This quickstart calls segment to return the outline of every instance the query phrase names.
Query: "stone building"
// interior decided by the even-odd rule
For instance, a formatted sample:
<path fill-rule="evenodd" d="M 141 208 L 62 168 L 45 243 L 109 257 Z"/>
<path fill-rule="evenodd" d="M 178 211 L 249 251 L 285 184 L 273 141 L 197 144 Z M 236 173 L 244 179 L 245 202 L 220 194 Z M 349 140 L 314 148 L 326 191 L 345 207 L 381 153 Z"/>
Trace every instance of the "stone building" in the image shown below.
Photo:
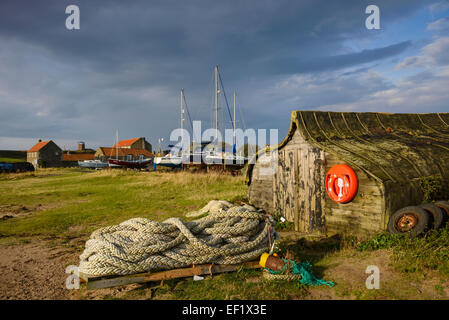
<path fill-rule="evenodd" d="M 103 161 L 107 161 L 108 159 L 131 160 L 137 160 L 145 158 L 151 158 L 155 156 L 152 152 L 152 145 L 146 141 L 144 137 L 139 138 L 129 139 L 120 141 L 111 147 L 100 147 L 96 150 L 95 155 L 95 159 Z"/>
<path fill-rule="evenodd" d="M 138 137 L 140 138 L 129 139 L 120 141 L 113 146 L 113 148 L 135 149 L 143 149 L 149 151 L 147 152 L 152 152 L 152 145 L 146 141 L 144 137 Z"/>
<path fill-rule="evenodd" d="M 61 148 L 55 144 L 52 140 L 44 141 L 39 139 L 38 143 L 31 148 L 27 152 L 27 162 L 29 162 L 36 168 L 59 167 L 63 166 L 62 159 L 63 153 Z"/>

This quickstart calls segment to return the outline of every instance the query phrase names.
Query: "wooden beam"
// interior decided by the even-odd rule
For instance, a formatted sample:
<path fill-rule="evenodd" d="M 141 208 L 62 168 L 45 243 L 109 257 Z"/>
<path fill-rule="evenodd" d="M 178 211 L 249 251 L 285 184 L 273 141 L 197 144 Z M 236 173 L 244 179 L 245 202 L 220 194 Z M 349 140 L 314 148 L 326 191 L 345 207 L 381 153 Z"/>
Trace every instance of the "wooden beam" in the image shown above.
<path fill-rule="evenodd" d="M 242 264 L 226 265 L 219 265 L 209 264 L 194 266 L 187 268 L 183 268 L 157 272 L 151 273 L 144 273 L 124 276 L 102 277 L 90 277 L 87 275 L 81 273 L 79 274 L 81 281 L 87 283 L 87 289 L 99 289 L 117 286 L 121 286 L 138 283 L 144 283 L 154 281 L 168 280 L 178 278 L 191 277 L 197 275 L 204 275 L 235 271 L 241 267 L 251 269 L 261 268 L 258 261 L 254 261 L 252 262 L 247 262 Z"/>

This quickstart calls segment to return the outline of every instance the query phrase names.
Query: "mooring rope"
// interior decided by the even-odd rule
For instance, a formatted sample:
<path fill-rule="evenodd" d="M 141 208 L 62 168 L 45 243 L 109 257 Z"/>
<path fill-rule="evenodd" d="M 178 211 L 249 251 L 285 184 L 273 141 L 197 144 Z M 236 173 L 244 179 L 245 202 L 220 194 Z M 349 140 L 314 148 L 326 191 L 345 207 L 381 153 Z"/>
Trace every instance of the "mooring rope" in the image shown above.
<path fill-rule="evenodd" d="M 268 280 L 297 281 L 297 280 L 301 283 L 307 285 L 327 285 L 333 288 L 334 283 L 330 281 L 326 281 L 318 278 L 314 275 L 312 269 L 312 265 L 307 261 L 301 263 L 297 263 L 292 260 L 282 259 L 285 263 L 282 270 L 278 271 L 272 270 L 268 268 L 264 268 L 263 277 Z"/>
<path fill-rule="evenodd" d="M 275 230 L 271 227 L 273 223 L 272 219 L 266 219 L 266 215 L 257 211 L 249 206 L 236 206 L 229 208 L 225 208 L 194 221 L 184 222 L 178 218 L 170 218 L 162 222 L 158 222 L 143 218 L 134 218 L 117 225 L 105 227 L 94 231 L 86 244 L 84 252 L 80 256 L 79 272 L 90 276 L 123 275 L 186 267 L 195 264 L 213 263 L 218 264 L 235 264 L 256 259 L 269 248 L 269 237 L 274 237 Z"/>

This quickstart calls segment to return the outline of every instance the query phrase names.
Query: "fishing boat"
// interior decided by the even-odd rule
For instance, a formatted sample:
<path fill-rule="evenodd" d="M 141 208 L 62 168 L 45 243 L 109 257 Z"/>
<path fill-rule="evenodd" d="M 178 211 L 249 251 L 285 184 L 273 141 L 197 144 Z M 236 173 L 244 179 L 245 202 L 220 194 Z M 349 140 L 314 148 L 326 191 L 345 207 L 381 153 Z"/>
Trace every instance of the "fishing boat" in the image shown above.
<path fill-rule="evenodd" d="M 108 159 L 108 163 L 109 167 L 114 168 L 121 168 L 123 167 L 133 169 L 142 169 L 147 167 L 153 163 L 153 158 L 144 158 L 136 160 L 120 160 L 118 157 L 118 129 L 116 132 L 116 158 L 114 159 Z"/>
<path fill-rule="evenodd" d="M 78 161 L 78 166 L 82 168 L 98 169 L 102 169 L 103 168 L 108 167 L 109 164 L 100 160 L 86 160 L 82 161 Z"/>
<path fill-rule="evenodd" d="M 110 166 L 123 167 L 135 169 L 140 169 L 145 168 L 153 163 L 153 159 L 151 158 L 147 158 L 145 159 L 133 160 L 129 160 L 109 159 L 108 161 Z"/>

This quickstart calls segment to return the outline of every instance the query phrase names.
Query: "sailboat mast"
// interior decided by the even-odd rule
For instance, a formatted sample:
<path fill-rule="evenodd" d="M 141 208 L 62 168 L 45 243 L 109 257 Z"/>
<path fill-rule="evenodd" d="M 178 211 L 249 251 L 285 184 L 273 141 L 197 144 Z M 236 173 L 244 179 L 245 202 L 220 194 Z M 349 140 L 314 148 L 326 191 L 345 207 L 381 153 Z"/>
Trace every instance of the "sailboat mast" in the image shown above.
<path fill-rule="evenodd" d="M 216 138 L 218 144 L 218 96 L 219 92 L 218 77 L 218 65 L 216 65 L 215 68 L 215 93 L 216 91 L 215 97 L 215 101 L 216 119 Z"/>
<path fill-rule="evenodd" d="M 181 89 L 180 100 L 180 113 L 181 131 L 181 149 L 183 146 L 184 133 L 183 130 L 183 97 L 183 89 Z"/>
<path fill-rule="evenodd" d="M 236 91 L 234 91 L 234 95 L 233 116 L 233 153 L 236 154 Z"/>
<path fill-rule="evenodd" d="M 116 158 L 118 161 L 118 141 L 119 143 L 118 136 L 118 129 L 116 129 Z"/>

